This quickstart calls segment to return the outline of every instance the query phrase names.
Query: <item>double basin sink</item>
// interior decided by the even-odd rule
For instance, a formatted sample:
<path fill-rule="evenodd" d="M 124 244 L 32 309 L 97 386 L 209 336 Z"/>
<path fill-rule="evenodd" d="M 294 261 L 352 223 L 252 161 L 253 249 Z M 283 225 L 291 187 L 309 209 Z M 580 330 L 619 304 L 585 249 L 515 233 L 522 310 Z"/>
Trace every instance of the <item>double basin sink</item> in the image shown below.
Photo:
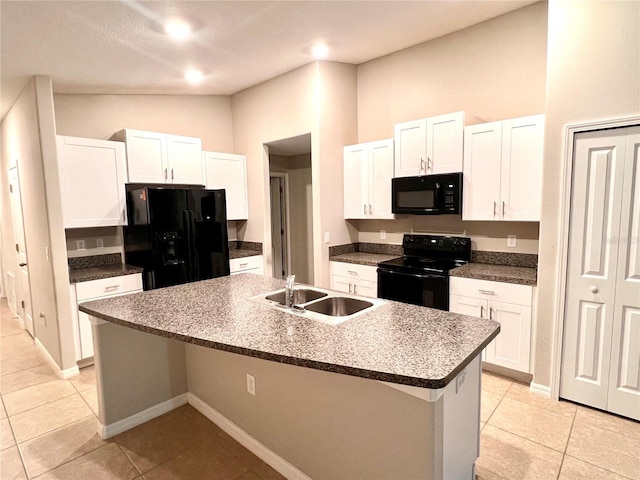
<path fill-rule="evenodd" d="M 294 288 L 293 309 L 285 306 L 285 289 L 275 291 L 255 296 L 248 299 L 259 303 L 266 304 L 290 313 L 307 317 L 319 321 L 335 325 L 372 310 L 384 304 L 383 300 L 364 298 L 323 289 L 299 286 Z"/>

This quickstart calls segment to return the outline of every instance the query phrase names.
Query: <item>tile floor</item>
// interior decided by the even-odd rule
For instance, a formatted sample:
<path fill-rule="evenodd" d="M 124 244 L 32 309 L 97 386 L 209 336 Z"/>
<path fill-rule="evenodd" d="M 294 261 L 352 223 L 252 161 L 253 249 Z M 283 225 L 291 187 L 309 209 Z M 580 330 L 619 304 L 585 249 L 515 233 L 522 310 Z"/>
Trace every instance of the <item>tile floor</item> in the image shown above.
<path fill-rule="evenodd" d="M 258 480 L 282 479 L 280 475 L 188 405 L 184 406 L 106 441 L 100 439 L 96 432 L 97 400 L 93 367 L 83 368 L 80 376 L 67 380 L 58 379 L 37 351 L 30 336 L 20 328 L 2 299 L 0 305 L 0 479 L 5 480 L 35 478 L 43 480 L 83 479 L 102 480 L 229 479 Z M 478 480 L 575 479 L 640 479 L 640 423 L 632 421 L 566 402 L 557 402 L 529 393 L 528 387 L 498 376 L 483 373 L 481 452 L 477 465 Z"/>

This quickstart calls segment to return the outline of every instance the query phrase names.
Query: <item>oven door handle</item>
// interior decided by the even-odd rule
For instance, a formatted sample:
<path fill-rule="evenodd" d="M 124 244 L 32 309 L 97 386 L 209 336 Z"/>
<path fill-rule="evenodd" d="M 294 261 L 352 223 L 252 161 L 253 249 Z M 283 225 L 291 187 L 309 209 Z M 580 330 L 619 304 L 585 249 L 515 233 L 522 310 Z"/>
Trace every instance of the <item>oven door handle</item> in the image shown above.
<path fill-rule="evenodd" d="M 440 275 L 424 274 L 416 274 L 400 272 L 393 271 L 379 268 L 377 271 L 379 273 L 385 274 L 402 276 L 409 277 L 424 279 L 426 278 L 431 279 L 439 279 L 446 280 L 448 277 Z"/>

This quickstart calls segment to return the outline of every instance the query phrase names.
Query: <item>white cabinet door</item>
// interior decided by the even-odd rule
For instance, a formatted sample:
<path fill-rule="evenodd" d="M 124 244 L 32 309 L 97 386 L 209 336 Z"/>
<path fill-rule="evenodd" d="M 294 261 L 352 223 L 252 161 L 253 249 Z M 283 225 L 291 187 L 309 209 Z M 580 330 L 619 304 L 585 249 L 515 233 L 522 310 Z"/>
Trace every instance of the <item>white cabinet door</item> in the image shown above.
<path fill-rule="evenodd" d="M 544 123 L 544 114 L 502 121 L 501 199 L 500 211 L 503 220 L 524 221 L 540 221 L 542 178 L 543 143 Z"/>
<path fill-rule="evenodd" d="M 463 220 L 494 220 L 499 219 L 501 149 L 501 136 L 502 122 L 492 122 L 465 127 L 464 132 L 463 201 Z"/>
<path fill-rule="evenodd" d="M 226 193 L 227 220 L 244 220 L 248 219 L 248 202 L 247 191 L 246 158 L 244 155 L 240 155 L 212 152 L 203 152 L 203 156 L 205 167 L 205 187 L 208 189 L 225 189 Z"/>
<path fill-rule="evenodd" d="M 343 157 L 344 179 L 344 215 L 345 219 L 359 219 L 366 218 L 368 211 L 368 148 L 365 144 L 358 144 L 344 147 Z"/>
<path fill-rule="evenodd" d="M 383 219 L 393 219 L 395 217 L 391 210 L 391 180 L 393 176 L 394 162 L 394 139 L 387 139 L 369 144 L 368 163 L 369 163 L 368 214 L 368 218 Z"/>
<path fill-rule="evenodd" d="M 127 157 L 128 183 L 166 183 L 168 176 L 168 164 L 166 142 L 166 135 L 161 133 L 150 132 L 128 129 L 126 129 L 124 134 Z"/>
<path fill-rule="evenodd" d="M 353 287 L 353 283 L 351 279 L 345 277 L 335 276 L 335 275 L 331 277 L 330 289 L 345 293 L 353 293 L 352 291 Z"/>
<path fill-rule="evenodd" d="M 125 188 L 126 178 L 124 145 L 120 142 L 97 140 L 73 137 L 57 136 L 58 166 L 63 205 L 64 228 L 79 228 L 126 225 L 126 211 Z"/>
<path fill-rule="evenodd" d="M 449 301 L 450 305 L 449 310 L 454 313 L 484 318 L 485 314 L 487 311 L 487 300 L 451 294 Z"/>
<path fill-rule="evenodd" d="M 167 154 L 168 162 L 167 181 L 174 184 L 197 185 L 204 185 L 204 179 L 201 143 L 201 139 L 193 137 L 189 137 L 172 135 L 167 135 Z"/>
<path fill-rule="evenodd" d="M 462 111 L 448 114 L 427 118 L 426 124 L 427 146 L 427 174 L 453 173 L 462 171 L 463 163 L 463 144 L 465 113 Z"/>
<path fill-rule="evenodd" d="M 234 275 L 242 273 L 251 273 L 260 275 L 264 275 L 263 259 L 263 255 L 253 255 L 255 256 L 243 257 L 234 259 L 230 259 L 229 263 L 230 265 L 230 274 Z"/>
<path fill-rule="evenodd" d="M 374 298 L 377 298 L 377 280 L 373 281 L 365 279 L 361 279 L 356 283 L 354 285 L 354 293 L 358 295 Z"/>
<path fill-rule="evenodd" d="M 395 125 L 394 129 L 395 149 L 395 160 L 394 177 L 416 176 L 426 174 L 427 152 L 427 119 L 418 120 L 400 123 Z"/>
<path fill-rule="evenodd" d="M 500 322 L 500 333 L 486 348 L 486 362 L 529 373 L 531 316 L 531 307 L 501 302 L 490 301 L 488 305 L 490 319 Z"/>

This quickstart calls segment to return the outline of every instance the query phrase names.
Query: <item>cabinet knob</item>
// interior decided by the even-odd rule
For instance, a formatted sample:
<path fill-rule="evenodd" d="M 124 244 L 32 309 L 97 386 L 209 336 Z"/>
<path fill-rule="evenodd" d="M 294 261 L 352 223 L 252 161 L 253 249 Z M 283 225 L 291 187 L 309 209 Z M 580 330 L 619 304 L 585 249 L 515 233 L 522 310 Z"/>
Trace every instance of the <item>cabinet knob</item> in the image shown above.
<path fill-rule="evenodd" d="M 591 286 L 590 289 L 593 294 L 597 294 L 599 290 L 596 286 Z"/>
<path fill-rule="evenodd" d="M 22 267 L 26 266 L 28 264 L 26 263 L 19 263 L 19 266 Z"/>

